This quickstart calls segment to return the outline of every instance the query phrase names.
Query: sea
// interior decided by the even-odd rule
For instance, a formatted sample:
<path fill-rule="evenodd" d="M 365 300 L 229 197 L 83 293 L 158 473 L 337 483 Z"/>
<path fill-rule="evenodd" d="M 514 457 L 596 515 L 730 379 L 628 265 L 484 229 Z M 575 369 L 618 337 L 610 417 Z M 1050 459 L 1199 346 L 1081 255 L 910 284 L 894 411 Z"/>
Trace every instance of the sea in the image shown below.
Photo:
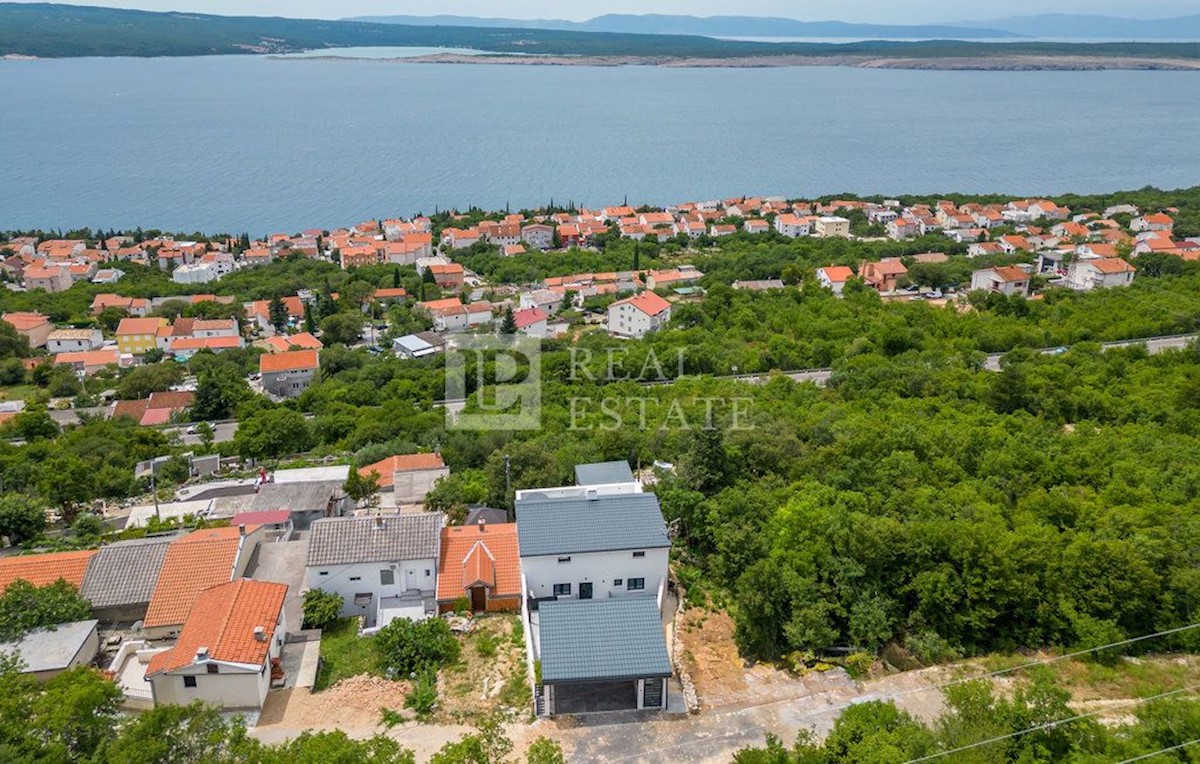
<path fill-rule="evenodd" d="M 748 195 L 889 194 L 960 192 L 1039 194 L 1106 192 L 1152 185 L 1167 188 L 1200 185 L 1200 72 L 1138 71 L 1068 72 L 921 71 L 819 67 L 736 69 L 409 64 L 364 56 L 346 59 L 233 56 L 159 59 L 97 58 L 0 62 L 0 168 L 0 229 L 100 227 L 263 234 L 350 225 L 357 221 L 472 207 L 511 209 L 544 205 L 665 204 Z"/>

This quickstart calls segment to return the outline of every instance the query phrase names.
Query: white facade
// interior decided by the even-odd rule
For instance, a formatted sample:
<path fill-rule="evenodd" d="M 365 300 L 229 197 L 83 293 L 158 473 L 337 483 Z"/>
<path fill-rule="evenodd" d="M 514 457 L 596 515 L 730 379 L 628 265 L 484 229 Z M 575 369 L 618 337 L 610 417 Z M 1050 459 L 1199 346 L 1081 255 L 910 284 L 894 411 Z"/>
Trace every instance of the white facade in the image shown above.
<path fill-rule="evenodd" d="M 838 278 L 831 277 L 825 268 L 818 268 L 816 274 L 819 282 L 821 286 L 830 290 L 836 295 L 841 296 L 847 282 Z"/>
<path fill-rule="evenodd" d="M 538 249 L 547 250 L 553 248 L 554 230 L 551 226 L 538 224 L 534 224 L 525 227 L 522 231 L 522 238 L 529 245 Z"/>
<path fill-rule="evenodd" d="M 214 265 L 206 263 L 181 265 L 172 272 L 172 279 L 175 283 L 184 284 L 199 284 L 208 283 L 218 280 L 221 275 Z"/>
<path fill-rule="evenodd" d="M 389 598 L 402 598 L 415 600 L 431 598 L 436 595 L 437 558 L 389 562 L 385 561 L 342 565 L 310 566 L 305 569 L 307 586 L 338 594 L 343 600 L 342 616 L 363 616 L 368 626 L 376 626 L 380 601 Z"/>
<path fill-rule="evenodd" d="M 657 549 L 612 551 L 553 556 L 521 557 L 521 563 L 527 589 L 526 595 L 534 598 L 587 599 L 589 586 L 591 599 L 646 596 L 655 598 L 666 581 L 669 550 L 665 548 Z"/>
<path fill-rule="evenodd" d="M 983 269 L 972 273 L 971 291 L 980 290 L 999 293 L 1009 296 L 1018 295 L 1024 296 L 1028 293 L 1029 283 L 1028 277 L 1023 280 L 1009 279 L 1004 278 L 1002 274 L 993 269 Z"/>
<path fill-rule="evenodd" d="M 803 236 L 808 236 L 810 232 L 810 225 L 807 220 L 800 218 L 795 215 L 786 214 L 775 217 L 774 228 L 782 235 L 791 238 L 795 238 Z"/>
<path fill-rule="evenodd" d="M 103 347 L 103 335 L 99 329 L 78 329 L 76 330 L 58 330 L 51 332 L 47 339 L 47 349 L 49 353 L 79 352 L 95 350 Z"/>
<path fill-rule="evenodd" d="M 666 325 L 670 319 L 671 312 L 670 307 L 655 316 L 650 315 L 628 302 L 610 304 L 608 312 L 608 327 L 610 334 L 621 337 L 634 338 L 639 338 Z"/>
<path fill-rule="evenodd" d="M 148 677 L 154 704 L 187 705 L 197 701 L 226 710 L 262 709 L 270 687 L 272 659 L 280 657 L 287 628 L 285 616 L 281 608 L 267 656 L 260 665 L 227 662 L 198 657 L 193 663 Z"/>
<path fill-rule="evenodd" d="M 1134 271 L 1131 269 L 1127 271 L 1105 273 L 1095 264 L 1096 260 L 1079 260 L 1069 265 L 1067 279 L 1070 287 L 1079 290 L 1087 291 L 1091 289 L 1121 287 L 1131 285 L 1134 279 Z"/>

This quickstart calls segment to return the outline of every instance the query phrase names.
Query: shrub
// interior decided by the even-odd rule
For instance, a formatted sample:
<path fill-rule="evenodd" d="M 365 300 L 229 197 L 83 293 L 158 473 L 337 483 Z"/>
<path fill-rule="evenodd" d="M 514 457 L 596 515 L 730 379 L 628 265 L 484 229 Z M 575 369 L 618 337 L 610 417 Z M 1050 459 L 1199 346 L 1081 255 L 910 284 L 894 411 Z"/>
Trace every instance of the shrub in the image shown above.
<path fill-rule="evenodd" d="M 405 707 L 414 711 L 418 720 L 423 722 L 429 719 L 437 705 L 438 695 L 436 670 L 427 668 L 420 672 L 412 688 L 405 698 Z"/>
<path fill-rule="evenodd" d="M 497 646 L 498 640 L 494 635 L 488 632 L 481 632 L 477 637 L 475 646 L 477 654 L 482 657 L 487 658 L 494 657 L 497 652 Z"/>
<path fill-rule="evenodd" d="M 529 747 L 527 753 L 527 764 L 565 764 L 565 758 L 561 746 L 554 741 L 542 736 L 533 742 Z"/>
<path fill-rule="evenodd" d="M 304 595 L 303 612 L 303 628 L 324 630 L 335 624 L 340 619 L 343 602 L 342 596 L 319 589 L 311 589 Z"/>
<path fill-rule="evenodd" d="M 380 709 L 380 724 L 386 728 L 390 729 L 406 722 L 407 718 L 401 713 L 385 707 Z"/>
<path fill-rule="evenodd" d="M 906 639 L 906 646 L 916 659 L 925 665 L 931 665 L 949 662 L 960 659 L 963 655 L 940 635 L 936 631 L 926 630 L 910 636 Z"/>
<path fill-rule="evenodd" d="M 376 634 L 374 642 L 379 653 L 381 668 L 385 673 L 394 676 L 398 674 L 407 675 L 430 666 L 437 667 L 457 661 L 461 647 L 446 621 L 440 618 L 431 618 L 418 622 L 402 619 L 394 620 Z"/>

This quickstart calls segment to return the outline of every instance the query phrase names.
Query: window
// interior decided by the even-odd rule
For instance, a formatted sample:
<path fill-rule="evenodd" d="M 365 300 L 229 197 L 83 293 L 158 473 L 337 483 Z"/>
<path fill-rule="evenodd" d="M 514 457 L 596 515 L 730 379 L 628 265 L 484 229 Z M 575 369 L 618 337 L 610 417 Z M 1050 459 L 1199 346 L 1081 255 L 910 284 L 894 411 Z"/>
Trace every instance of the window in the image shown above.
<path fill-rule="evenodd" d="M 428 569 L 427 569 L 423 572 L 425 572 L 425 577 L 430 577 L 431 573 L 432 572 Z"/>
<path fill-rule="evenodd" d="M 614 579 L 613 584 L 614 587 L 619 587 L 623 585 L 623 579 Z"/>
<path fill-rule="evenodd" d="M 633 558 L 644 558 L 645 556 L 645 552 L 643 551 L 636 551 L 632 553 Z"/>
<path fill-rule="evenodd" d="M 395 579 L 394 571 L 390 569 L 380 569 L 380 584 L 387 586 L 394 585 Z"/>
<path fill-rule="evenodd" d="M 361 576 L 353 576 L 348 579 L 352 582 L 359 581 L 361 580 Z"/>
<path fill-rule="evenodd" d="M 329 575 L 329 571 L 320 571 L 319 574 L 321 576 L 327 576 Z"/>
<path fill-rule="evenodd" d="M 572 585 L 569 583 L 564 584 L 555 584 L 553 587 L 553 592 L 554 596 L 571 596 Z"/>
<path fill-rule="evenodd" d="M 629 578 L 627 581 L 627 589 L 631 591 L 636 590 L 645 590 L 645 578 Z"/>
<path fill-rule="evenodd" d="M 214 663 L 210 663 L 206 665 L 207 673 L 212 674 L 219 674 L 219 665 Z"/>
<path fill-rule="evenodd" d="M 572 560 L 570 556 L 565 556 L 567 557 L 558 557 L 557 560 L 558 563 L 568 563 Z"/>
<path fill-rule="evenodd" d="M 197 678 L 194 676 L 183 676 L 183 684 L 185 688 L 195 688 L 197 685 Z"/>

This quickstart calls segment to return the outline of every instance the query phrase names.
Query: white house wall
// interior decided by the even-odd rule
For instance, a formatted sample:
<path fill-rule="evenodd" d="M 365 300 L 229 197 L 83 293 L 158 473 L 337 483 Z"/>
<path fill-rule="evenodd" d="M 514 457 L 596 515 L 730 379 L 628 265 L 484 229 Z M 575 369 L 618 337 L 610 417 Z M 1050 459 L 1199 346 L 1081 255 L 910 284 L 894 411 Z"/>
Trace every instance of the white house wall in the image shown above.
<path fill-rule="evenodd" d="M 437 562 L 435 558 L 411 561 L 359 563 L 350 565 L 314 566 L 306 568 L 307 586 L 338 594 L 343 598 L 342 616 L 364 616 L 371 626 L 379 599 L 389 597 L 399 597 L 410 591 L 419 590 L 423 596 L 433 596 L 436 591 Z M 372 602 L 365 607 L 359 607 L 354 604 L 355 595 L 368 593 L 372 594 Z M 394 564 L 394 584 L 388 585 L 381 584 L 381 570 L 392 570 Z"/>
<path fill-rule="evenodd" d="M 630 550 L 564 555 L 570 558 L 568 562 L 559 562 L 559 556 L 522 557 L 521 564 L 527 587 L 527 594 L 535 598 L 554 597 L 554 584 L 571 584 L 571 595 L 559 599 L 578 599 L 580 583 L 593 583 L 593 599 L 634 596 L 655 596 L 667 574 L 669 549 Z M 629 591 L 626 582 L 631 578 L 644 578 L 645 589 Z M 621 587 L 613 587 L 614 579 L 622 580 Z M 644 557 L 634 557 L 634 551 L 644 551 Z"/>

